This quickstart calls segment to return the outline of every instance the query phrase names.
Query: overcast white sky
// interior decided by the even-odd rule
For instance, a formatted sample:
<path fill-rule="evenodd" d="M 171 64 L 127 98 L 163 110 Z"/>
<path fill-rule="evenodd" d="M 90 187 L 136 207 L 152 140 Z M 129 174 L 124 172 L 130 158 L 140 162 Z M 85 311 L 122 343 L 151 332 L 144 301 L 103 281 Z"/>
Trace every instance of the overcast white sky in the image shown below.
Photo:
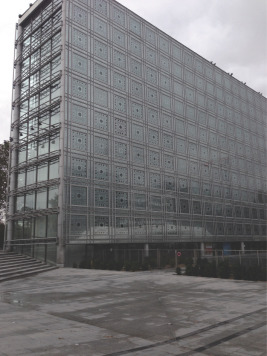
<path fill-rule="evenodd" d="M 258 92 L 262 92 L 266 98 L 267 94 L 267 0 L 120 0 L 118 1 L 133 11 L 205 58 L 216 63 L 221 68 L 227 72 L 234 73 L 234 76 Z M 0 76 L 1 80 L 0 91 L 0 143 L 9 138 L 11 103 L 13 59 L 15 24 L 17 22 L 19 13 L 23 13 L 29 7 L 30 0 L 9 0 L 1 2 L 2 15 L 0 26 L 0 42 L 2 47 L 1 54 Z"/>

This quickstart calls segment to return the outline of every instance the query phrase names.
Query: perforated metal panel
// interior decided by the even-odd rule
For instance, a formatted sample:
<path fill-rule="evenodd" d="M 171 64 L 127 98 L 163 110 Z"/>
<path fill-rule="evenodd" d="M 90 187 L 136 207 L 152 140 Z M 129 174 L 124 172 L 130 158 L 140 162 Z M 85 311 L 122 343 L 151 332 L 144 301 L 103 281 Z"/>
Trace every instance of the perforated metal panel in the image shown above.
<path fill-rule="evenodd" d="M 73 79 L 72 88 L 72 92 L 73 96 L 83 99 L 87 99 L 87 83 L 81 81 L 76 79 Z"/>
<path fill-rule="evenodd" d="M 143 171 L 137 170 L 133 170 L 133 184 L 136 185 L 144 186 L 145 182 L 145 172 Z"/>
<path fill-rule="evenodd" d="M 128 208 L 128 193 L 126 192 L 116 192 L 116 208 Z"/>
<path fill-rule="evenodd" d="M 87 205 L 87 189 L 86 187 L 76 186 L 72 186 L 71 189 L 71 203 L 74 205 Z"/>
<path fill-rule="evenodd" d="M 108 165 L 103 163 L 95 163 L 95 167 L 94 174 L 95 179 L 99 180 L 103 180 L 107 181 L 109 178 L 109 174 Z"/>
<path fill-rule="evenodd" d="M 108 190 L 100 189 L 95 189 L 95 206 L 98 207 L 108 207 L 109 205 L 109 194 Z"/>
<path fill-rule="evenodd" d="M 125 167 L 121 167 L 117 166 L 115 167 L 116 181 L 118 183 L 122 183 L 127 184 L 128 182 L 128 169 Z"/>
<path fill-rule="evenodd" d="M 108 129 L 108 116 L 102 113 L 98 112 L 94 112 L 94 127 L 97 129 L 107 131 Z"/>
<path fill-rule="evenodd" d="M 75 131 L 73 129 L 72 134 L 72 148 L 76 150 L 85 151 L 87 151 L 87 134 L 81 132 Z"/>
<path fill-rule="evenodd" d="M 83 177 L 87 177 L 87 161 L 82 159 L 74 158 L 73 156 L 72 161 L 72 175 L 74 176 Z"/>

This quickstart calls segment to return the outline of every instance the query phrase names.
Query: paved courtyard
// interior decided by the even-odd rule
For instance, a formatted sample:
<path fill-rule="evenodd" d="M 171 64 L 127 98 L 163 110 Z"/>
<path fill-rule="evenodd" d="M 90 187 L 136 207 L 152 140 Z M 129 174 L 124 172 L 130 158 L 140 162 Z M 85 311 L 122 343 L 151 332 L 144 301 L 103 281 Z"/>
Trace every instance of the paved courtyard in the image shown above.
<path fill-rule="evenodd" d="M 123 272 L 72 269 L 65 268 L 18 280 L 0 283 L 0 356 L 34 355 L 43 356 L 68 356 L 75 355 L 98 356 L 102 355 L 111 356 L 165 356 L 172 355 L 219 356 L 223 355 L 240 356 L 266 356 L 266 283 L 260 282 L 237 281 L 181 276 L 175 275 L 173 271 Z"/>

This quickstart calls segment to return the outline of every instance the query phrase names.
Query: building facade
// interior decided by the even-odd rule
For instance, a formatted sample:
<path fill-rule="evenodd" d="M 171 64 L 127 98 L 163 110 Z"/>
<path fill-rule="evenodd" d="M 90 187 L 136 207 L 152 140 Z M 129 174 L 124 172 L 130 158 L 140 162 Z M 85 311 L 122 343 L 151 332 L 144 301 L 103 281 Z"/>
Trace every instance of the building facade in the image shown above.
<path fill-rule="evenodd" d="M 37 0 L 20 18 L 17 28 L 11 138 L 9 209 L 6 248 L 20 249 L 23 245 L 24 252 L 63 265 L 69 264 L 71 254 L 82 250 L 85 246 L 155 244 L 159 246 L 181 243 L 236 243 L 266 240 L 266 99 L 261 95 L 115 1 L 97 0 Z"/>

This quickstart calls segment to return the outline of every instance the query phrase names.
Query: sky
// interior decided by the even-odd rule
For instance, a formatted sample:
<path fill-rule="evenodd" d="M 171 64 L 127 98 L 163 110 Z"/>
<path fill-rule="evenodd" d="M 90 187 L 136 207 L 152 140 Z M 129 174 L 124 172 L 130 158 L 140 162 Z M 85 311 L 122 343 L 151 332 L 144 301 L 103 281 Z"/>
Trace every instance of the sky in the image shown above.
<path fill-rule="evenodd" d="M 133 11 L 206 59 L 215 63 L 220 68 L 227 72 L 233 73 L 234 77 L 243 82 L 256 91 L 262 93 L 266 97 L 267 91 L 267 0 L 119 0 L 119 2 Z M 0 42 L 2 46 L 1 54 L 0 79 L 0 143 L 10 138 L 10 126 L 14 45 L 15 25 L 18 20 L 18 14 L 23 13 L 29 6 L 30 0 L 8 0 L 1 5 L 2 15 L 0 26 Z"/>

